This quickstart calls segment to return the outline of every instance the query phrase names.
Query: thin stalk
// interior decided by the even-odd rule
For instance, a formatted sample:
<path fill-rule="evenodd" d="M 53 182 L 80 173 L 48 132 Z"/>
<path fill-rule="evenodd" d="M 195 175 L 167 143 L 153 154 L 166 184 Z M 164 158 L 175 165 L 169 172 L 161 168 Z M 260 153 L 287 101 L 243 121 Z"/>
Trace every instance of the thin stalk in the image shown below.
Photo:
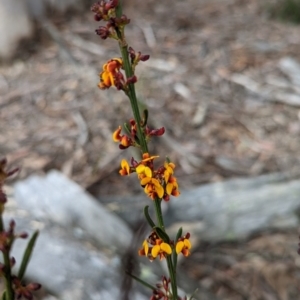
<path fill-rule="evenodd" d="M 5 267 L 5 277 L 4 275 L 6 291 L 7 295 L 7 300 L 12 300 L 14 299 L 14 295 L 12 287 L 12 281 L 11 270 L 10 266 L 9 253 L 8 251 L 4 251 L 3 254 L 4 263 Z"/>
<path fill-rule="evenodd" d="M 141 127 L 141 118 L 138 106 L 138 103 L 134 84 L 130 83 L 128 85 L 128 92 L 127 94 L 130 100 L 131 105 L 134 117 L 137 127 L 137 132 L 142 152 L 143 153 L 148 153 L 148 149 L 147 142 L 144 135 L 143 131 Z M 127 79 L 133 76 L 134 74 L 131 64 L 129 60 L 128 46 L 124 38 L 124 33 L 117 30 L 117 34 L 119 39 L 119 45 L 123 61 L 123 64 L 126 76 Z M 178 299 L 176 277 L 176 272 L 173 265 L 171 256 L 167 256 L 167 262 L 171 284 L 173 299 L 176 300 Z M 154 201 L 156 215 L 158 222 L 160 228 L 165 232 L 163 217 L 161 207 L 161 199 L 157 198 Z M 121 1 L 118 6 L 118 10 L 117 12 L 119 18 L 123 10 L 122 9 Z"/>
<path fill-rule="evenodd" d="M 176 275 L 176 271 L 174 269 L 171 256 L 168 256 L 167 259 L 168 270 L 169 272 L 171 284 L 173 299 L 173 300 L 177 300 L 178 298 L 177 286 Z"/>
<path fill-rule="evenodd" d="M 129 92 L 128 94 L 130 101 L 134 117 L 135 120 L 137 125 L 137 130 L 138 136 L 140 143 L 141 149 L 143 153 L 148 153 L 148 146 L 141 127 L 141 118 L 138 105 L 134 84 L 130 83 L 128 85 Z M 132 67 L 129 60 L 128 48 L 127 44 L 123 45 L 120 41 L 120 48 L 124 65 L 124 68 L 127 79 L 133 76 L 133 72 Z M 121 33 L 118 33 L 119 38 L 121 37 Z"/>
<path fill-rule="evenodd" d="M 161 205 L 161 200 L 157 198 L 154 201 L 155 206 L 155 210 L 158 222 L 159 227 L 164 231 L 165 231 L 163 218 L 162 214 Z"/>
<path fill-rule="evenodd" d="M 3 221 L 2 214 L 0 214 L 0 231 L 1 233 L 4 229 Z"/>

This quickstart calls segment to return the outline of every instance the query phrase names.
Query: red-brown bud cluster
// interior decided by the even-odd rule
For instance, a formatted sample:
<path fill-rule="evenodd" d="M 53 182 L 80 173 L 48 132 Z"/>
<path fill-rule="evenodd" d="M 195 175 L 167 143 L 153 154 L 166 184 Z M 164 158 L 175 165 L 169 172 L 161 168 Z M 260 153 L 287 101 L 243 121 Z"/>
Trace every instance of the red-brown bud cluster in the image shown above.
<path fill-rule="evenodd" d="M 156 285 L 157 289 L 153 290 L 153 293 L 150 299 L 150 300 L 154 300 L 158 299 L 167 300 L 169 299 L 170 288 L 169 285 L 171 281 L 170 282 L 170 278 L 166 278 L 166 276 L 162 276 L 162 283 L 157 283 Z"/>
<path fill-rule="evenodd" d="M 132 64 L 136 64 L 139 61 L 147 61 L 150 57 L 150 55 L 142 55 L 141 52 L 135 52 L 135 50 L 131 47 L 130 46 L 128 50 L 131 60 Z"/>
<path fill-rule="evenodd" d="M 94 17 L 95 21 L 99 22 L 99 21 L 103 20 L 107 22 L 105 26 L 101 26 L 95 30 L 96 34 L 100 36 L 102 39 L 106 39 L 110 37 L 117 39 L 119 38 L 116 32 L 122 32 L 125 25 L 127 25 L 130 21 L 125 14 L 120 17 L 116 17 L 116 8 L 118 4 L 118 0 L 105 1 L 103 0 L 92 5 L 91 10 L 95 13 Z"/>
<path fill-rule="evenodd" d="M 110 32 L 108 27 L 106 26 L 100 26 L 99 28 L 95 30 L 96 34 L 100 36 L 102 39 L 106 39 L 110 36 Z"/>
<path fill-rule="evenodd" d="M 120 125 L 114 132 L 112 137 L 115 142 L 119 142 L 119 148 L 123 150 L 131 146 L 139 146 L 139 140 L 137 134 L 137 125 L 134 119 L 130 119 L 129 123 L 127 126 L 128 131 L 131 135 L 121 134 L 122 128 Z M 163 135 L 165 131 L 165 130 L 164 126 L 158 129 L 151 129 L 146 125 L 145 124 L 143 128 L 142 126 L 143 133 L 146 139 L 148 140 L 153 136 L 159 136 Z M 134 79 L 135 75 L 134 77 L 133 75 L 133 81 Z"/>
<path fill-rule="evenodd" d="M 25 299 L 32 300 L 33 298 L 32 292 L 35 291 L 39 290 L 41 287 L 42 286 L 38 283 L 30 283 L 26 285 L 23 285 L 20 280 L 20 279 L 14 276 L 12 282 L 13 280 L 15 294 L 17 299 L 21 299 L 23 296 Z"/>
<path fill-rule="evenodd" d="M 91 8 L 91 11 L 95 13 L 94 19 L 97 21 L 99 21 L 103 19 L 105 20 L 109 19 L 110 15 L 110 10 L 115 9 L 118 4 L 118 0 L 114 0 L 106 1 L 102 0 L 95 3 L 93 4 Z"/>

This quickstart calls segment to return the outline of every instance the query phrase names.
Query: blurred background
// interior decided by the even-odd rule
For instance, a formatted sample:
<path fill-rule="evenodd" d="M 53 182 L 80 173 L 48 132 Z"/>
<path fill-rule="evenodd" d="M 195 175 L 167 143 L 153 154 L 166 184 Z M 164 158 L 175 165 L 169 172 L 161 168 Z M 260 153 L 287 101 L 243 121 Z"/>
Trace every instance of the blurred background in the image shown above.
<path fill-rule="evenodd" d="M 137 94 L 142 107 L 147 107 L 150 113 L 149 122 L 152 127 L 166 127 L 166 136 L 152 141 L 150 145 L 151 153 L 170 157 L 177 165 L 176 173 L 181 190 L 189 190 L 243 177 L 249 195 L 270 174 L 276 174 L 274 183 L 269 179 L 264 202 L 270 200 L 279 180 L 286 202 L 291 192 L 297 200 L 299 193 L 297 180 L 300 175 L 300 0 L 174 0 L 154 1 L 124 0 L 124 13 L 132 20 L 127 29 L 127 39 L 134 49 L 150 56 L 150 60 L 138 66 Z M 141 195 L 142 191 L 135 178 L 120 178 L 118 174 L 119 162 L 124 156 L 129 159 L 136 154 L 130 149 L 121 152 L 111 138 L 112 132 L 132 116 L 126 97 L 116 90 L 100 91 L 97 87 L 98 75 L 107 59 L 120 56 L 115 41 L 99 39 L 94 30 L 101 24 L 94 21 L 90 9 L 91 1 L 52 0 L 0 0 L 0 156 L 6 156 L 11 164 L 22 166 L 18 180 L 23 180 L 34 174 L 42 175 L 55 168 L 78 184 L 112 211 L 111 197 L 118 195 L 124 197 Z M 283 226 L 272 226 L 268 223 L 238 238 L 205 240 L 199 235 L 192 256 L 180 266 L 194 286 L 205 292 L 207 299 L 255 299 L 278 300 L 299 299 L 300 261 L 297 254 L 299 211 L 293 203 L 293 222 L 281 219 Z"/>

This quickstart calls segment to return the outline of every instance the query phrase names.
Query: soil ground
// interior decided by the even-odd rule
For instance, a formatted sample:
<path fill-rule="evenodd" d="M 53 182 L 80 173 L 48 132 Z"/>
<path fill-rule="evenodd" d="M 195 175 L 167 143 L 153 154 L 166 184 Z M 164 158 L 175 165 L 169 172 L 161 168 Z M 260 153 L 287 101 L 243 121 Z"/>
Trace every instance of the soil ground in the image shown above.
<path fill-rule="evenodd" d="M 289 102 L 277 96 L 281 93 L 299 95 L 299 88 L 280 66 L 281 59 L 289 57 L 300 61 L 300 27 L 269 19 L 266 2 L 257 0 L 198 0 L 176 1 L 130 1 L 126 3 L 125 12 L 132 21 L 128 27 L 127 36 L 134 49 L 151 55 L 150 61 L 138 65 L 137 93 L 142 106 L 147 106 L 150 112 L 149 122 L 152 127 L 166 127 L 166 136 L 153 141 L 150 147 L 152 153 L 170 157 L 177 165 L 176 173 L 181 187 L 185 189 L 205 183 L 218 181 L 240 176 L 249 177 L 267 173 L 298 170 L 300 163 L 299 153 L 300 147 L 300 104 Z M 0 153 L 7 156 L 10 162 L 23 166 L 19 177 L 23 178 L 32 173 L 43 173 L 53 168 L 59 169 L 95 195 L 102 194 L 139 193 L 141 188 L 134 181 L 121 179 L 118 175 L 119 162 L 122 156 L 129 158 L 135 154 L 131 149 L 121 152 L 111 139 L 111 132 L 131 117 L 129 105 L 124 95 L 116 90 L 103 91 L 97 90 L 98 75 L 104 62 L 113 57 L 118 57 L 117 45 L 112 41 L 103 41 L 93 33 L 98 24 L 93 21 L 92 14 L 88 11 L 80 16 L 76 15 L 68 18 L 54 17 L 38 29 L 36 42 L 26 43 L 20 48 L 18 58 L 9 66 L 0 66 Z M 210 245 L 205 243 L 199 246 L 191 257 L 184 265 L 189 275 L 197 281 L 200 287 L 210 292 L 213 299 L 299 299 L 299 269 L 300 261 L 297 255 L 297 232 L 293 230 L 286 232 L 263 232 L 242 243 Z M 253 81 L 259 86 L 258 90 L 251 89 Z M 260 92 L 267 87 L 271 94 Z M 195 262 L 201 266 L 195 270 Z"/>

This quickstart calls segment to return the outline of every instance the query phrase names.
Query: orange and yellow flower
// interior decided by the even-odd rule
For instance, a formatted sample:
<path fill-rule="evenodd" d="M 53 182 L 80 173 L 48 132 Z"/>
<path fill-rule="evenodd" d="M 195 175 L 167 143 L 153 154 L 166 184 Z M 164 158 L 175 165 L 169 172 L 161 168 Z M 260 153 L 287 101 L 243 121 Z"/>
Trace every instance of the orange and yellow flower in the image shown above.
<path fill-rule="evenodd" d="M 190 255 L 190 250 L 192 246 L 189 240 L 190 235 L 188 232 L 184 237 L 180 238 L 176 244 L 176 252 L 177 254 L 181 253 L 186 257 Z"/>
<path fill-rule="evenodd" d="M 160 257 L 160 261 L 161 260 L 172 253 L 172 249 L 170 245 L 169 244 L 164 242 L 160 239 L 157 239 L 156 241 L 156 245 L 152 247 L 151 254 L 154 259 L 158 256 Z"/>
<path fill-rule="evenodd" d="M 166 189 L 166 193 L 167 195 L 178 196 L 180 193 L 178 187 L 177 179 L 173 176 L 174 171 L 175 167 L 175 164 L 170 162 L 165 162 L 164 167 L 164 178 L 166 186 L 165 189 Z"/>
<path fill-rule="evenodd" d="M 140 256 L 144 256 L 148 257 L 151 261 L 155 259 L 157 257 L 161 258 L 159 259 L 161 260 L 172 253 L 172 249 L 170 245 L 167 243 L 163 242 L 163 240 L 159 238 L 154 238 L 156 234 L 152 233 L 149 237 L 148 239 L 143 241 L 142 247 L 138 252 Z"/>
<path fill-rule="evenodd" d="M 99 82 L 98 87 L 101 89 L 107 89 L 112 86 L 116 86 L 116 82 L 117 80 L 119 85 L 119 81 L 123 79 L 123 75 L 120 71 L 123 65 L 123 62 L 121 58 L 113 58 L 103 65 L 103 71 L 99 74 L 100 80 L 100 84 Z"/>
<path fill-rule="evenodd" d="M 121 162 L 121 168 L 119 172 L 120 175 L 123 176 L 129 175 L 131 172 L 130 167 L 128 163 L 124 158 Z"/>
<path fill-rule="evenodd" d="M 140 181 L 141 186 L 143 186 L 145 192 L 148 196 L 154 200 L 157 197 L 162 198 L 164 194 L 164 189 L 158 180 L 159 179 L 153 178 L 153 173 L 150 167 L 141 164 L 136 168 L 136 172 Z"/>

